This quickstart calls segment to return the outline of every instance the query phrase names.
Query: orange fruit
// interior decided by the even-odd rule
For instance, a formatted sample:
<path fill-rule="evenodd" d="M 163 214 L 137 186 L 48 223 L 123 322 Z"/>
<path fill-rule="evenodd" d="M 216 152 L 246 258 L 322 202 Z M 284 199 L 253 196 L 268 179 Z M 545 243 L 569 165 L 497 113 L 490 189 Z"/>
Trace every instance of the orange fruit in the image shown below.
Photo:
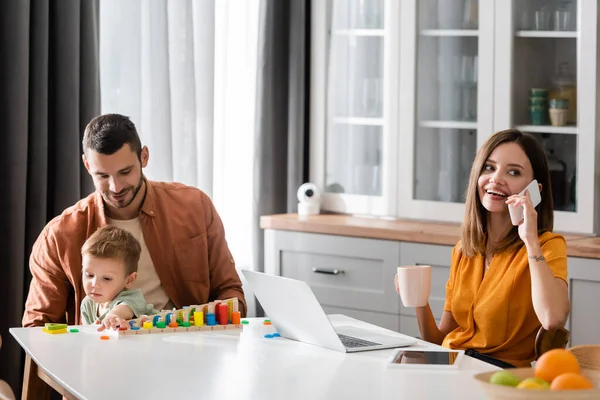
<path fill-rule="evenodd" d="M 593 388 L 592 383 L 586 378 L 580 374 L 568 372 L 560 375 L 553 380 L 550 387 L 551 390 L 561 390 L 584 389 L 589 389 Z"/>
<path fill-rule="evenodd" d="M 580 374 L 580 366 L 575 356 L 570 352 L 564 349 L 553 349 L 546 352 L 536 361 L 535 368 L 535 376 L 551 383 L 556 377 L 565 373 L 571 373 Z"/>

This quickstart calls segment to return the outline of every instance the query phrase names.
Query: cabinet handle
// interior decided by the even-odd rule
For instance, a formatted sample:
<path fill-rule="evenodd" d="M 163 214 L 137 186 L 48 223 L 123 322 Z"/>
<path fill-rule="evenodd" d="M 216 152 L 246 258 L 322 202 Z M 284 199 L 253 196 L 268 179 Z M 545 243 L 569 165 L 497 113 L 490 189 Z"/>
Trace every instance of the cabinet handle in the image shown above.
<path fill-rule="evenodd" d="M 343 270 L 333 269 L 328 269 L 314 268 L 312 269 L 314 273 L 318 273 L 334 275 L 343 274 L 344 272 Z"/>

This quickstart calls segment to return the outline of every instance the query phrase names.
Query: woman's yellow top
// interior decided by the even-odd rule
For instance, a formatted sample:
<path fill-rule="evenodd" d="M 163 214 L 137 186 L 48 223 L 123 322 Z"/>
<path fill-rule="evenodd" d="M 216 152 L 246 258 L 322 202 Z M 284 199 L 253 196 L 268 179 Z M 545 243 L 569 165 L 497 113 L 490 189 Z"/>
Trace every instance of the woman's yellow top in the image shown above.
<path fill-rule="evenodd" d="M 486 354 L 519 367 L 530 366 L 535 357 L 534 347 L 536 334 L 541 326 L 533 307 L 528 255 L 524 245 L 517 249 L 495 254 L 484 276 L 484 256 L 480 254 L 473 257 L 463 256 L 460 242 L 453 248 L 450 276 L 446 286 L 446 297 L 444 310 L 451 312 L 458 326 L 445 337 L 442 346 L 454 349 L 471 349 Z M 554 276 L 562 279 L 567 283 L 567 263 L 566 242 L 563 236 L 547 232 L 539 237 L 543 255 Z"/>

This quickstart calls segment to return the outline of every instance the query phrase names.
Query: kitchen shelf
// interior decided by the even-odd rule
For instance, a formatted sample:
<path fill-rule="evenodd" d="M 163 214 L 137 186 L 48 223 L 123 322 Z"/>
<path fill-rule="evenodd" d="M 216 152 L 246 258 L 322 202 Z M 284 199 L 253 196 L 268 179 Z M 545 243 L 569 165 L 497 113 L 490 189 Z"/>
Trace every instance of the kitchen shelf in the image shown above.
<path fill-rule="evenodd" d="M 538 133 L 561 134 L 577 134 L 578 130 L 577 126 L 568 125 L 566 126 L 537 125 L 536 125 L 517 125 L 515 128 L 524 132 Z"/>
<path fill-rule="evenodd" d="M 531 38 L 578 38 L 578 31 L 548 31 L 522 30 L 516 32 L 515 35 L 516 37 Z"/>
<path fill-rule="evenodd" d="M 427 121 L 421 121 L 419 125 L 421 127 L 429 128 L 452 129 L 456 129 L 477 130 L 477 122 L 473 121 L 439 121 L 429 120 Z"/>
<path fill-rule="evenodd" d="M 384 122 L 383 118 L 373 118 L 351 117 L 334 117 L 331 122 L 338 124 L 358 125 L 373 126 L 383 126 Z"/>
<path fill-rule="evenodd" d="M 385 32 L 383 29 L 339 29 L 332 32 L 334 36 L 350 36 L 371 37 L 383 37 Z"/>
<path fill-rule="evenodd" d="M 472 29 L 426 29 L 421 31 L 421 36 L 438 37 L 479 37 L 479 31 Z"/>

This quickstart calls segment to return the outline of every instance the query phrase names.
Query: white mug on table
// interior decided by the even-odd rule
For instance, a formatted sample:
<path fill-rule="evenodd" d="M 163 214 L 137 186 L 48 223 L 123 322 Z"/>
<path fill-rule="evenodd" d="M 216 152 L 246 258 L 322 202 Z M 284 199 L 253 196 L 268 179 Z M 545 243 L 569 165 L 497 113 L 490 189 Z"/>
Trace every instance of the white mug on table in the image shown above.
<path fill-rule="evenodd" d="M 417 265 L 413 266 L 399 266 L 397 269 L 397 290 L 399 291 L 402 302 L 405 307 L 421 307 L 428 304 L 431 282 L 431 267 L 424 265 Z"/>

